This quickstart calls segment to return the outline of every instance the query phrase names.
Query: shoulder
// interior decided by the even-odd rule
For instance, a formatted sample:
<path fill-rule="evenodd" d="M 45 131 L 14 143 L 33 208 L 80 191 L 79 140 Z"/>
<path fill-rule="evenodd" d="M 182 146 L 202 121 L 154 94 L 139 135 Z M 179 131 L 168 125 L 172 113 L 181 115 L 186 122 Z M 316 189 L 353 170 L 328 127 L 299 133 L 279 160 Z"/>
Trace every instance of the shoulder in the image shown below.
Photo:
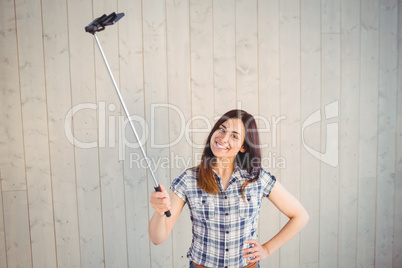
<path fill-rule="evenodd" d="M 192 167 L 187 169 L 182 173 L 185 174 L 187 176 L 191 176 L 197 178 L 198 176 L 199 171 L 199 167 L 198 166 L 194 166 L 196 167 Z"/>
<path fill-rule="evenodd" d="M 179 177 L 185 178 L 187 180 L 197 180 L 198 178 L 199 171 L 199 167 L 197 166 L 195 167 L 189 168 L 184 171 Z"/>
<path fill-rule="evenodd" d="M 271 173 L 267 171 L 262 168 L 260 168 L 259 177 L 260 178 L 263 180 L 272 180 L 276 181 L 276 180 L 275 176 L 271 174 Z"/>
<path fill-rule="evenodd" d="M 186 170 L 180 175 L 176 178 L 174 180 L 171 185 L 171 190 L 177 195 L 184 201 L 187 202 L 188 197 L 188 193 L 197 185 L 198 169 L 197 167 L 193 167 L 195 168 L 190 168 Z"/>
<path fill-rule="evenodd" d="M 172 187 L 173 186 L 180 184 L 184 185 L 191 184 L 195 181 L 197 181 L 199 169 L 198 167 L 193 167 L 188 169 L 187 169 L 184 171 L 177 177 L 175 179 L 172 183 Z"/>
<path fill-rule="evenodd" d="M 270 172 L 266 171 L 262 168 L 260 170 L 259 179 L 263 188 L 264 196 L 267 197 L 268 197 L 274 187 L 276 183 L 276 178 Z"/>

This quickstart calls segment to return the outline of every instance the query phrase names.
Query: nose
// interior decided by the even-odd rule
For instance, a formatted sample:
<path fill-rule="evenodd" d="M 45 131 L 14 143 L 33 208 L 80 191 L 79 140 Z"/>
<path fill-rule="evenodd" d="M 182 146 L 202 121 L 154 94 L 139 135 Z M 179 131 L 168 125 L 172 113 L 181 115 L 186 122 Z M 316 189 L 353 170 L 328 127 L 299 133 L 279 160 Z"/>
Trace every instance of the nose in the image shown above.
<path fill-rule="evenodd" d="M 228 132 L 224 132 L 226 133 L 222 133 L 221 137 L 220 137 L 222 142 L 228 143 L 229 137 L 230 137 L 230 133 Z"/>

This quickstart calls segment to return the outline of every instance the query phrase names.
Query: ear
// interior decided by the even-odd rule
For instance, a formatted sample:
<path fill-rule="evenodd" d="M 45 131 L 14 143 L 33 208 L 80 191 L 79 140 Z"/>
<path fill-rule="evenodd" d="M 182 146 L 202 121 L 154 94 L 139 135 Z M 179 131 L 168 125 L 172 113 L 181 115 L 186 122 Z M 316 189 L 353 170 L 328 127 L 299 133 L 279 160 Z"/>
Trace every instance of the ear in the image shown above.
<path fill-rule="evenodd" d="M 247 150 L 244 145 L 243 145 L 239 151 L 242 153 L 245 153 Z"/>

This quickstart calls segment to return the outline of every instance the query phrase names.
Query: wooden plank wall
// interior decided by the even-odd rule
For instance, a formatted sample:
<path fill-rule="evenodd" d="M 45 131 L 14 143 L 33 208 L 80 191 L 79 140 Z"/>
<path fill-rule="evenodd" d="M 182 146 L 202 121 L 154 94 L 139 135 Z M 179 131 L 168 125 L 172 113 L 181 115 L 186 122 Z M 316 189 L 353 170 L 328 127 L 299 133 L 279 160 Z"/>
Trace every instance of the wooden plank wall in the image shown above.
<path fill-rule="evenodd" d="M 94 18 L 113 11 L 125 12 L 126 16 L 116 25 L 98 34 L 112 71 L 159 180 L 166 187 L 185 169 L 198 163 L 206 136 L 217 118 L 229 109 L 243 108 L 256 116 L 261 132 L 263 166 L 274 175 L 304 204 L 310 215 L 310 222 L 301 234 L 261 263 L 263 267 L 402 267 L 402 261 L 402 104 L 402 2 L 395 0 L 142 0 L 83 1 L 61 0 L 0 0 L 0 267 L 188 267 L 187 251 L 191 241 L 191 223 L 187 206 L 167 242 L 158 246 L 153 246 L 148 237 L 148 221 L 154 211 L 147 202 L 154 185 L 118 100 L 98 49 L 91 35 L 84 32 L 84 27 Z M 268 200 L 264 200 L 260 217 L 259 238 L 266 242 L 287 221 Z"/>

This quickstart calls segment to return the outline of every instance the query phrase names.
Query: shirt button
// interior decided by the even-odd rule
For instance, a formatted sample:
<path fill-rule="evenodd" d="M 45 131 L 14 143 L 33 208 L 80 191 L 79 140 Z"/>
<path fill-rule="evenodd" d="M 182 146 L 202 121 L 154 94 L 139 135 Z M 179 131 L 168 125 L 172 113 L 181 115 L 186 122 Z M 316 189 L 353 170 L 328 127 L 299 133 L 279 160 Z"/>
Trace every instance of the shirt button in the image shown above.
<path fill-rule="evenodd" d="M 225 213 L 226 216 L 230 215 L 228 214 L 230 213 Z"/>
<path fill-rule="evenodd" d="M 223 197 L 226 199 L 227 199 L 227 196 Z"/>
<path fill-rule="evenodd" d="M 226 249 L 226 251 L 229 251 L 229 249 Z"/>
<path fill-rule="evenodd" d="M 226 234 L 229 234 L 229 231 L 226 231 Z"/>

